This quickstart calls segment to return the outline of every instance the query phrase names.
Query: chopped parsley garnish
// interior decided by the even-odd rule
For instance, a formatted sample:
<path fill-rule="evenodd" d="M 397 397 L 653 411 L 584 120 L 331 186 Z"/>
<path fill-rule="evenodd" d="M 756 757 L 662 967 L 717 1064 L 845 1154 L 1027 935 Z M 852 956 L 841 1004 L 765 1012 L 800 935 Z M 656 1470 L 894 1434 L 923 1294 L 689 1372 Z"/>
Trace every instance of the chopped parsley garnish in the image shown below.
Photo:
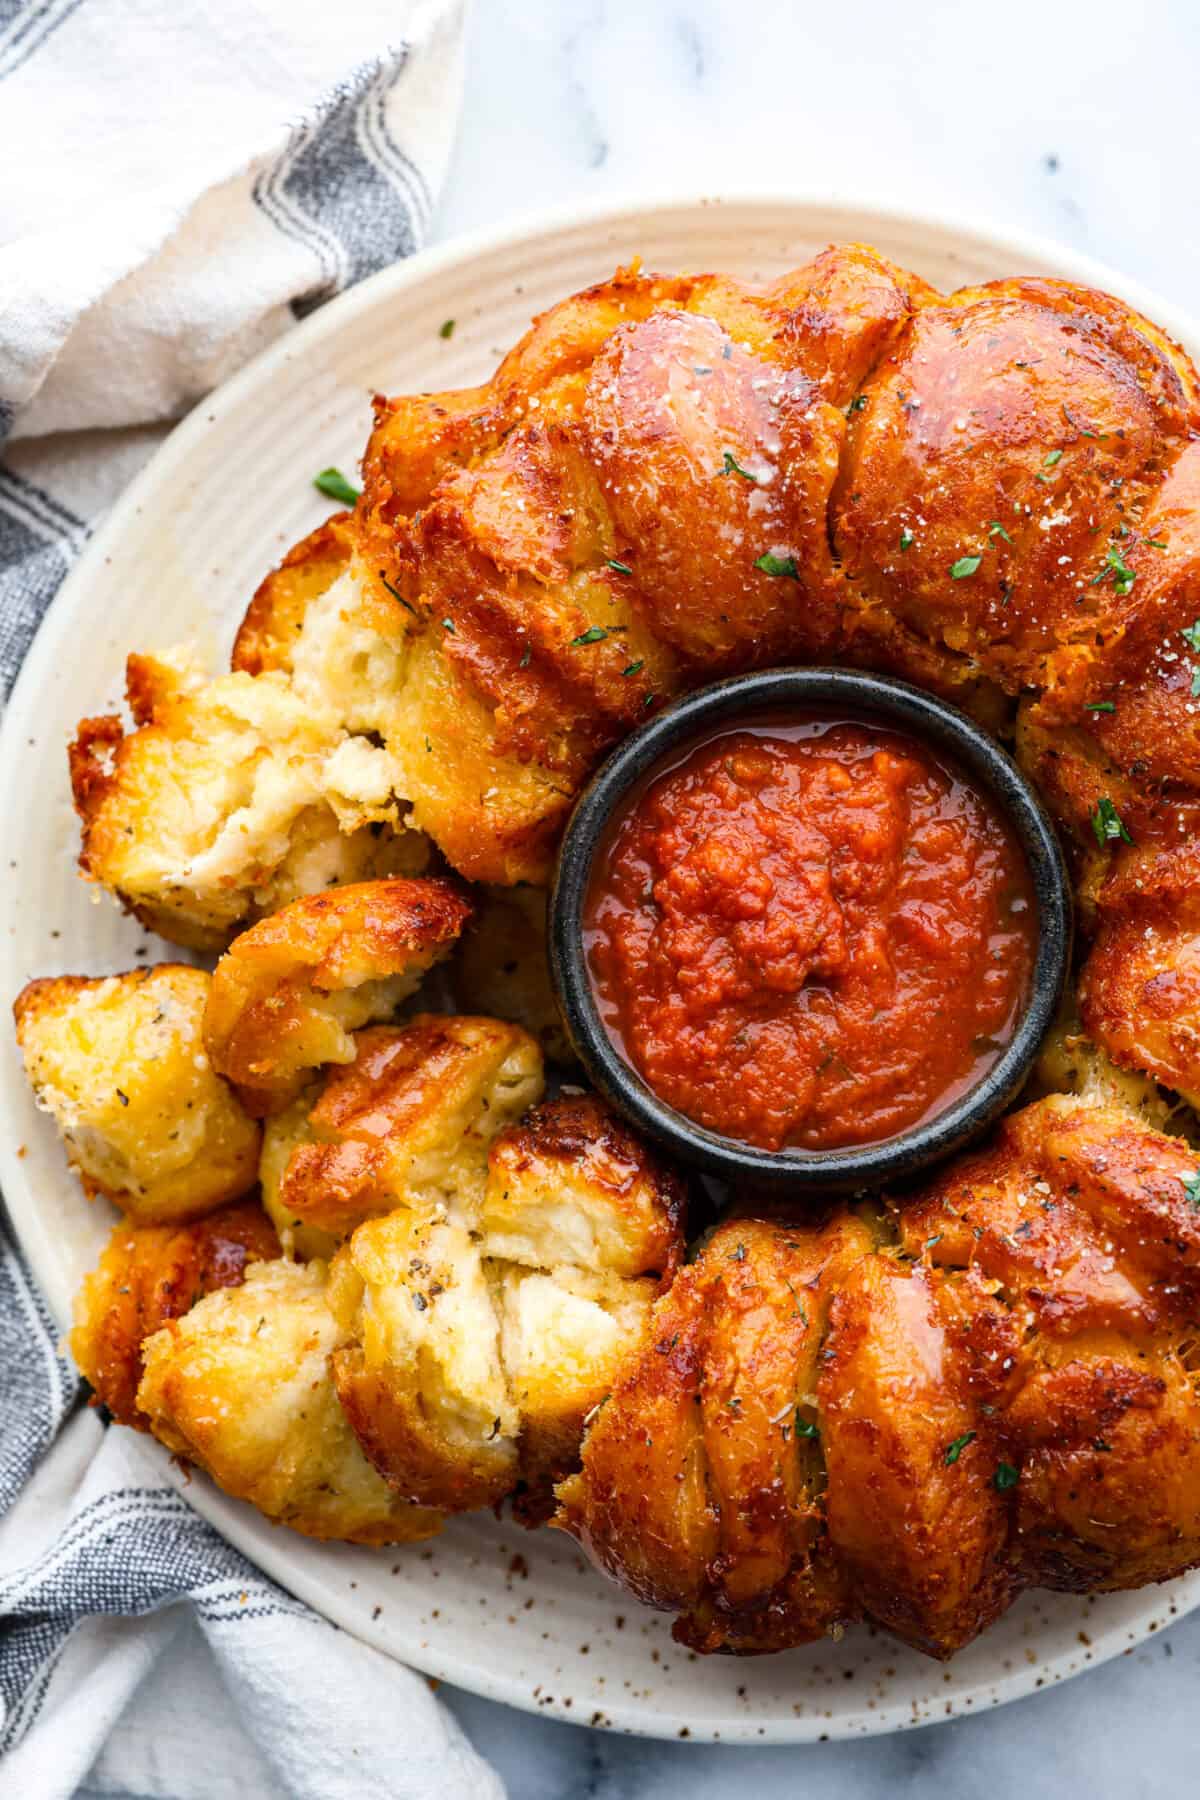
<path fill-rule="evenodd" d="M 1048 468 L 1056 466 L 1061 459 L 1063 452 L 1061 449 L 1056 449 L 1047 453 L 1043 460 L 1043 466 Z"/>
<path fill-rule="evenodd" d="M 723 467 L 719 474 L 725 476 L 732 473 L 753 484 L 757 484 L 758 478 L 740 464 L 735 456 L 726 450 L 723 454 Z"/>
<path fill-rule="evenodd" d="M 452 318 L 444 321 L 439 329 L 439 336 L 443 339 L 448 339 L 453 335 L 456 321 Z"/>
<path fill-rule="evenodd" d="M 1191 686 L 1190 693 L 1192 698 L 1200 697 L 1200 667 L 1193 664 Z"/>
<path fill-rule="evenodd" d="M 975 1438 L 977 1433 L 973 1430 L 969 1430 L 953 1440 L 946 1448 L 944 1456 L 945 1465 L 954 1465 L 959 1459 L 962 1452 Z"/>
<path fill-rule="evenodd" d="M 803 1419 L 797 1412 L 795 1424 L 796 1437 L 814 1440 L 820 1437 L 819 1427 L 816 1423 Z"/>
<path fill-rule="evenodd" d="M 1144 541 L 1151 547 L 1165 550 L 1168 546 L 1167 540 L 1148 539 Z"/>
<path fill-rule="evenodd" d="M 1182 1180 L 1185 1196 L 1188 1202 L 1194 1207 L 1200 1208 L 1200 1169 L 1196 1174 L 1190 1178 Z"/>
<path fill-rule="evenodd" d="M 994 520 L 989 523 L 988 532 L 989 538 L 994 539 L 1000 538 L 1011 545 L 1012 539 L 1000 521 Z"/>
<path fill-rule="evenodd" d="M 867 402 L 867 396 L 860 394 L 853 399 L 848 408 L 848 413 L 853 414 L 865 409 Z"/>
<path fill-rule="evenodd" d="M 519 668 L 525 668 L 530 665 L 532 658 L 532 649 L 530 644 L 526 643 L 519 661 Z"/>
<path fill-rule="evenodd" d="M 1011 1464 L 1002 1460 L 997 1466 L 993 1478 L 993 1484 L 996 1489 L 1001 1492 L 1007 1491 L 1016 1486 L 1019 1480 L 1019 1470 Z"/>
<path fill-rule="evenodd" d="M 982 559 L 980 555 L 968 555 L 958 559 L 949 569 L 950 577 L 956 580 L 966 578 L 974 575 L 980 566 Z"/>
<path fill-rule="evenodd" d="M 799 575 L 795 559 L 791 556 L 780 556 L 770 552 L 766 552 L 754 561 L 754 567 L 769 576 L 799 580 Z"/>
<path fill-rule="evenodd" d="M 379 573 L 379 579 L 390 594 L 411 614 L 416 617 L 416 609 L 408 602 L 381 569 Z"/>
<path fill-rule="evenodd" d="M 1181 636 L 1192 651 L 1200 652 L 1200 619 L 1197 619 L 1190 627 L 1186 627 L 1181 630 Z"/>
<path fill-rule="evenodd" d="M 1100 441 L 1106 434 L 1100 433 L 1080 423 L 1071 412 L 1068 406 L 1064 403 L 1061 408 L 1066 421 L 1085 438 Z"/>
<path fill-rule="evenodd" d="M 1136 579 L 1136 573 L 1127 566 L 1117 546 L 1110 546 L 1107 552 L 1104 565 L 1098 574 L 1092 578 L 1090 585 L 1098 585 L 1111 575 L 1116 593 L 1122 597 L 1128 595 L 1131 591 Z"/>
<path fill-rule="evenodd" d="M 603 640 L 609 635 L 608 629 L 597 625 L 593 625 L 570 641 L 571 647 L 587 646 Z"/>
<path fill-rule="evenodd" d="M 734 1250 L 730 1255 L 730 1260 L 741 1262 L 745 1260 L 746 1256 L 746 1251 L 744 1243 L 738 1243 Z"/>
<path fill-rule="evenodd" d="M 325 496 L 351 508 L 355 506 L 360 496 L 361 490 L 357 488 L 334 466 L 321 471 L 313 480 L 314 487 Z"/>
<path fill-rule="evenodd" d="M 1111 701 L 1094 702 L 1087 703 L 1085 709 L 1097 713 L 1115 713 L 1116 709 L 1115 704 Z"/>
<path fill-rule="evenodd" d="M 440 621 L 444 629 L 451 634 L 456 634 L 455 626 L 450 618 L 444 618 Z"/>
<path fill-rule="evenodd" d="M 644 660 L 640 659 L 630 663 L 621 671 L 623 678 L 629 678 L 637 674 L 644 667 Z"/>
<path fill-rule="evenodd" d="M 900 532 L 899 546 L 901 553 L 906 552 L 910 548 L 914 541 L 914 534 L 906 525 Z"/>
<path fill-rule="evenodd" d="M 1093 830 L 1098 845 L 1102 850 L 1111 841 L 1119 840 L 1132 845 L 1133 840 L 1111 799 L 1107 796 L 1102 796 L 1091 818 Z"/>
<path fill-rule="evenodd" d="M 610 558 L 605 560 L 607 567 L 619 574 L 631 576 L 633 572 L 631 566 L 622 561 Z"/>

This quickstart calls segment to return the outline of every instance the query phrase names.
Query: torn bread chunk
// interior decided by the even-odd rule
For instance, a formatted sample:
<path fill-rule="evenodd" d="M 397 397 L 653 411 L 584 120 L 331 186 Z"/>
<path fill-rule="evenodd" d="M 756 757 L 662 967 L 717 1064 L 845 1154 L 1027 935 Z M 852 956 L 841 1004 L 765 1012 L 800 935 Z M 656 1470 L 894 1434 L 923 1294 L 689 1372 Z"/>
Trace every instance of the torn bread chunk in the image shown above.
<path fill-rule="evenodd" d="M 533 1495 L 548 1501 L 548 1487 L 575 1464 L 588 1415 L 607 1398 L 626 1359 L 642 1341 L 660 1283 L 652 1276 L 629 1279 L 563 1263 L 547 1270 L 507 1265 L 499 1281 L 502 1357 L 513 1400 L 521 1419 L 520 1457 L 522 1481 Z M 528 1522 L 538 1521 L 538 1500 L 523 1507 Z"/>
<path fill-rule="evenodd" d="M 680 1178 L 652 1157 L 634 1134 L 593 1095 L 565 1096 L 534 1108 L 519 1125 L 499 1135 L 491 1149 L 480 1223 L 489 1255 L 538 1268 L 563 1263 L 619 1276 L 673 1272 L 686 1197 Z"/>
<path fill-rule="evenodd" d="M 144 1344 L 145 1371 L 136 1398 L 155 1435 L 172 1450 L 206 1470 L 228 1495 L 249 1501 L 268 1517 L 308 1536 L 374 1544 L 407 1542 L 435 1535 L 442 1523 L 438 1512 L 408 1505 L 366 1461 L 338 1401 L 327 1366 L 341 1334 L 326 1302 L 324 1265 L 275 1261 L 253 1264 L 241 1286 L 210 1293 L 180 1319 L 170 1322 Z"/>
<path fill-rule="evenodd" d="M 250 1264 L 279 1257 L 280 1243 L 269 1219 L 255 1201 L 243 1201 L 181 1226 L 117 1224 L 95 1270 L 86 1277 L 77 1297 L 69 1346 L 77 1364 L 94 1391 L 95 1397 L 121 1423 L 148 1430 L 148 1421 L 135 1404 L 143 1369 L 142 1344 L 170 1320 L 184 1315 L 208 1292 L 240 1284 Z"/>
<path fill-rule="evenodd" d="M 371 1463 L 408 1498 L 458 1511 L 496 1503 L 516 1484 L 518 1412 L 510 1396 L 499 1352 L 499 1327 L 488 1276 L 478 1246 L 464 1223 L 398 1212 L 360 1227 L 331 1268 L 331 1303 L 347 1335 L 358 1339 L 333 1353 L 334 1378 L 343 1407 Z"/>
<path fill-rule="evenodd" d="M 352 1062 L 356 1051 L 352 1033 L 370 1023 L 390 1018 L 435 963 L 446 956 L 470 915 L 470 903 L 460 889 L 445 880 L 429 878 L 358 883 L 296 901 L 239 936 L 217 966 L 204 1021 L 205 1044 L 216 1068 L 235 1086 L 245 1107 L 257 1117 L 286 1108 L 321 1065 Z"/>
<path fill-rule="evenodd" d="M 83 826 L 81 865 L 152 929 L 193 948 L 222 949 L 234 932 L 300 895 L 340 881 L 419 873 L 427 862 L 428 842 L 403 825 L 405 805 L 385 740 L 406 663 L 411 617 L 374 576 L 349 563 L 345 542 L 315 533 L 263 584 L 242 626 L 232 673 L 209 680 L 192 650 L 129 658 L 126 695 L 136 729 L 127 732 L 115 715 L 82 721 L 70 754 L 73 792 Z"/>
<path fill-rule="evenodd" d="M 138 1223 L 157 1223 L 197 1217 L 247 1192 L 256 1181 L 261 1133 L 232 1090 L 213 1070 L 202 1040 L 202 1021 L 212 979 L 205 971 L 182 965 L 165 964 L 104 978 L 68 976 L 31 981 L 14 1005 L 17 1037 L 38 1103 L 56 1119 L 72 1163 L 90 1194 L 102 1193 Z"/>
<path fill-rule="evenodd" d="M 682 1193 L 631 1136 L 619 1140 L 623 1181 L 604 1188 L 588 1159 L 605 1166 L 617 1128 L 598 1103 L 565 1101 L 534 1108 L 526 1123 L 501 1133 L 492 1148 L 493 1164 L 538 1157 L 541 1139 L 554 1166 L 555 1200 L 551 1207 L 535 1182 L 512 1184 L 498 1234 L 460 1211 L 440 1220 L 402 1210 L 360 1225 L 332 1262 L 330 1292 L 345 1338 L 333 1358 L 336 1387 L 368 1458 L 406 1497 L 452 1511 L 493 1503 L 521 1484 L 523 1515 L 532 1522 L 544 1514 L 550 1484 L 573 1465 L 587 1414 L 606 1396 L 622 1358 L 638 1346 L 663 1274 L 674 1269 L 683 1245 Z M 571 1203 L 568 1141 L 573 1143 L 587 1228 L 572 1236 L 557 1215 Z M 519 1217 L 524 1198 L 531 1214 L 523 1226 Z M 612 1218 L 598 1222 L 606 1203 Z"/>

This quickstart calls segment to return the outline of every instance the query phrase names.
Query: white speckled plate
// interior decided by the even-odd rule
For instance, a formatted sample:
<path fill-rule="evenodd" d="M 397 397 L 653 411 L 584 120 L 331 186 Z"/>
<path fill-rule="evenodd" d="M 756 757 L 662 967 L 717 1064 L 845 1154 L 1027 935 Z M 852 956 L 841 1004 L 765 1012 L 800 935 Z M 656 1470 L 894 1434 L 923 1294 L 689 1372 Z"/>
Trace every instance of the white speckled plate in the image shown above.
<path fill-rule="evenodd" d="M 268 566 L 327 510 L 309 485 L 313 472 L 332 463 L 353 469 L 368 430 L 370 392 L 448 387 L 481 379 L 538 309 L 640 254 L 648 265 L 766 275 L 799 263 L 832 239 L 865 239 L 943 287 L 1018 272 L 1063 275 L 1119 291 L 1199 353 L 1200 333 L 1170 308 L 1113 273 L 1044 243 L 990 234 L 975 226 L 866 209 L 836 200 L 753 199 L 676 202 L 574 215 L 455 243 L 379 275 L 318 313 L 191 414 L 125 496 L 61 590 L 30 654 L 0 737 L 0 851 L 10 898 L 0 957 L 0 991 L 6 1003 L 32 974 L 104 973 L 169 954 L 78 879 L 64 747 L 73 723 L 119 696 L 125 652 L 198 637 L 224 652 L 249 595 Z M 183 1487 L 191 1503 L 280 1582 L 353 1633 L 431 1674 L 520 1707 L 655 1736 L 781 1742 L 882 1732 L 992 1707 L 1118 1654 L 1200 1602 L 1200 1573 L 1161 1588 L 1094 1601 L 1032 1595 L 946 1669 L 865 1630 L 784 1656 L 699 1659 L 672 1644 L 666 1619 L 644 1611 L 588 1569 L 568 1539 L 550 1531 L 530 1534 L 485 1514 L 458 1522 L 431 1545 L 392 1552 L 317 1545 L 275 1528 L 196 1477 Z M 59 1317 L 111 1223 L 103 1205 L 89 1207 L 67 1170 L 51 1124 L 33 1108 L 9 1034 L 0 1045 L 0 1179 L 17 1231 Z M 164 1476 L 181 1478 L 162 1452 Z"/>

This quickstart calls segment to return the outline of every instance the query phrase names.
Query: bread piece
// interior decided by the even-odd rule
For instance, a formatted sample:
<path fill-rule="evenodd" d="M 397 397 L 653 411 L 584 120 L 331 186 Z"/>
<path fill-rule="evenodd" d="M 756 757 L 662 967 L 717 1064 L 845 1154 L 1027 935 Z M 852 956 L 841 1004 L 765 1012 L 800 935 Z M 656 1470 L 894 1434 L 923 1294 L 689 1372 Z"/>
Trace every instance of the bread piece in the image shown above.
<path fill-rule="evenodd" d="M 844 566 L 862 583 L 856 597 L 977 667 L 1012 692 L 1033 686 L 1074 688 L 1111 673 L 1110 645 L 1126 614 L 1129 591 L 1118 566 L 1130 531 L 1196 428 L 1198 379 L 1186 356 L 1149 322 L 1113 297 L 1064 282 L 1020 277 L 965 289 L 916 311 L 903 338 L 869 376 L 852 419 L 832 512 L 833 539 Z"/>
<path fill-rule="evenodd" d="M 479 1225 L 489 1255 L 538 1269 L 565 1263 L 596 1272 L 621 1276 L 674 1273 L 686 1198 L 681 1180 L 648 1153 L 642 1142 L 593 1095 L 566 1096 L 533 1108 L 519 1124 L 500 1134 L 491 1146 Z"/>
<path fill-rule="evenodd" d="M 129 664 L 130 703 L 139 727 L 128 734 L 115 716 L 84 721 L 71 748 L 71 776 L 77 810 L 83 822 L 82 869 L 110 889 L 145 925 L 178 943 L 201 949 L 221 948 L 239 927 L 292 897 L 305 882 L 352 870 L 356 878 L 419 867 L 425 851 L 395 834 L 398 813 L 386 760 L 359 740 L 347 738 L 335 713 L 298 695 L 284 676 L 232 674 L 206 683 L 194 662 L 132 657 Z M 351 850 L 337 842 L 344 833 L 356 840 Z"/>
<path fill-rule="evenodd" d="M 682 1250 L 682 1192 L 656 1161 L 591 1099 L 547 1103 L 495 1138 L 483 1212 L 452 1210 L 447 1218 L 403 1210 L 359 1226 L 331 1268 L 331 1300 L 346 1337 L 332 1364 L 339 1394 L 369 1459 L 407 1497 L 452 1511 L 493 1503 L 522 1482 L 525 1518 L 543 1517 L 550 1482 L 573 1465 L 585 1417 L 607 1394 L 621 1364 L 641 1340 L 661 1272 L 672 1271 Z M 577 1232 L 569 1224 L 574 1200 L 585 1223 Z M 499 1170 L 505 1193 L 493 1191 Z"/>
<path fill-rule="evenodd" d="M 786 1228 L 750 1220 L 724 1222 L 654 1308 L 639 1356 L 629 1357 L 584 1440 L 582 1472 L 560 1485 L 558 1523 L 576 1535 L 597 1561 L 647 1604 L 680 1612 L 676 1635 L 697 1649 L 770 1649 L 807 1641 L 857 1615 L 848 1583 L 829 1552 L 823 1510 L 824 1473 L 815 1421 L 820 1351 L 830 1304 L 849 1268 L 872 1249 L 871 1232 L 854 1220 L 837 1218 L 826 1228 Z"/>
<path fill-rule="evenodd" d="M 370 1462 L 407 1498 L 457 1511 L 496 1503 L 516 1484 L 518 1417 L 500 1357 L 498 1321 L 479 1247 L 464 1224 L 399 1211 L 361 1226 L 332 1265 L 331 1302 L 347 1336 L 357 1340 L 338 1349 L 333 1358 L 334 1378 L 343 1407 Z"/>
<path fill-rule="evenodd" d="M 422 1014 L 398 1028 L 373 1027 L 356 1035 L 356 1061 L 330 1071 L 279 1179 L 276 1204 L 294 1218 L 340 1238 L 366 1219 L 402 1208 L 435 1217 L 451 1210 L 473 1222 L 483 1197 L 488 1146 L 495 1135 L 542 1094 L 542 1060 L 532 1039 L 517 1027 L 482 1018 Z"/>
<path fill-rule="evenodd" d="M 442 1523 L 436 1511 L 408 1506 L 367 1463 L 339 1405 L 327 1367 L 340 1333 L 324 1297 L 324 1266 L 275 1261 L 252 1265 L 242 1286 L 211 1293 L 182 1318 L 171 1322 L 144 1344 L 145 1371 L 136 1398 L 155 1435 L 171 1449 L 206 1470 L 228 1495 L 249 1501 L 267 1516 L 309 1537 L 375 1544 L 410 1542 L 435 1535 Z"/>
<path fill-rule="evenodd" d="M 296 901 L 239 936 L 216 968 L 204 1020 L 205 1045 L 215 1068 L 235 1086 L 245 1107 L 257 1117 L 285 1108 L 320 1066 L 354 1060 L 353 1032 L 370 1023 L 390 1018 L 435 962 L 445 957 L 471 914 L 466 895 L 446 881 L 429 878 L 353 884 Z"/>
<path fill-rule="evenodd" d="M 1200 1562 L 1200 1400 L 1194 1380 L 1194 1324 L 1200 1304 L 1200 1216 L 1196 1151 L 1124 1109 L 1111 1086 L 1104 1102 L 1056 1094 L 1010 1114 L 984 1147 L 952 1163 L 880 1217 L 831 1202 L 825 1221 L 790 1222 L 784 1210 L 722 1224 L 655 1305 L 640 1352 L 625 1358 L 613 1390 L 585 1435 L 580 1472 L 558 1485 L 559 1523 L 640 1600 L 676 1613 L 675 1636 L 700 1651 L 785 1649 L 863 1614 L 925 1653 L 949 1658 L 1031 1585 L 1101 1592 L 1172 1578 Z"/>
<path fill-rule="evenodd" d="M 77 1297 L 70 1347 L 77 1364 L 100 1401 L 118 1422 L 147 1430 L 148 1422 L 135 1403 L 143 1369 L 142 1344 L 170 1320 L 181 1317 L 208 1292 L 240 1284 L 250 1264 L 279 1256 L 279 1241 L 269 1219 L 254 1201 L 228 1206 L 190 1224 L 155 1226 L 117 1225 L 96 1269 L 86 1277 Z"/>
<path fill-rule="evenodd" d="M 145 1224 L 192 1219 L 245 1193 L 256 1182 L 261 1133 L 230 1088 L 214 1071 L 203 1046 L 202 1023 L 212 978 L 204 971 L 181 965 L 165 964 L 105 978 L 68 976 L 32 981 L 19 995 L 14 1008 L 17 1036 L 39 1104 L 56 1119 L 72 1163 L 90 1194 L 103 1193 L 136 1222 Z"/>
<path fill-rule="evenodd" d="M 82 866 L 150 927 L 192 948 L 221 949 L 239 927 L 329 883 L 420 872 L 428 856 L 424 840 L 402 828 L 395 766 L 382 744 L 392 702 L 402 679 L 412 617 L 370 570 L 353 561 L 345 518 L 331 521 L 297 546 L 260 587 L 239 632 L 232 673 L 209 682 L 192 653 L 129 658 L 126 695 L 137 729 L 127 733 L 116 716 L 83 721 L 71 753 L 72 784 L 83 827 Z"/>

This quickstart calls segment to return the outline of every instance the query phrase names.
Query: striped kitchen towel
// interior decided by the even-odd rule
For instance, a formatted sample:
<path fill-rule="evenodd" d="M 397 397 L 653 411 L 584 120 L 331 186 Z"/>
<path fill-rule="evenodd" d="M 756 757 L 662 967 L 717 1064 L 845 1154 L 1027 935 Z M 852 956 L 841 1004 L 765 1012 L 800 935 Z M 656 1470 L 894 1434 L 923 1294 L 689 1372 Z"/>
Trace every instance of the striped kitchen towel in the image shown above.
<path fill-rule="evenodd" d="M 99 518 L 178 417 L 216 382 L 340 289 L 422 245 L 448 157 L 460 97 L 461 0 L 204 0 L 0 0 L 0 298 L 0 685 L 8 693 L 41 616 Z M 83 1400 L 56 1328 L 0 1219 L 0 1795 L 29 1800 L 126 1795 L 145 1800 L 295 1800 L 502 1800 L 499 1780 L 475 1755 L 426 1681 L 331 1627 L 265 1578 L 163 1483 L 157 1458 L 134 1434 L 107 1430 Z"/>
<path fill-rule="evenodd" d="M 0 478 L 0 683 L 7 694 L 41 613 L 95 522 L 176 419 L 206 392 L 336 292 L 421 247 L 446 169 L 460 103 L 464 0 L 205 0 L 0 0 L 0 296 L 0 443 L 7 441 Z"/>

